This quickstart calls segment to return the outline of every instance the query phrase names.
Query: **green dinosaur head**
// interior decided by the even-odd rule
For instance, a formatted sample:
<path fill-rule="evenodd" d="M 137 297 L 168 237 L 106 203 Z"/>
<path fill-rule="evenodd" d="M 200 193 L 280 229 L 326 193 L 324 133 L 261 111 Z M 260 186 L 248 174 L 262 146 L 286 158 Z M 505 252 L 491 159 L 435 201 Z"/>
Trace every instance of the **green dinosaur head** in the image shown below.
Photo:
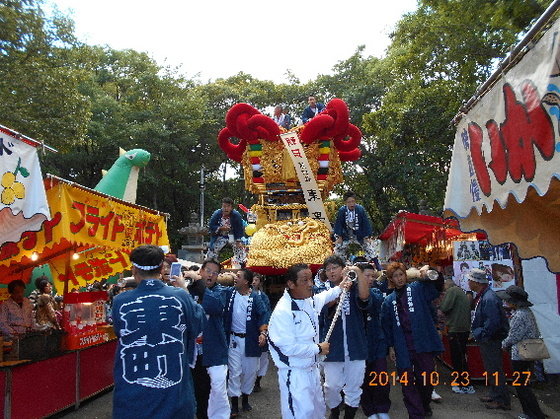
<path fill-rule="evenodd" d="M 140 168 L 146 166 L 150 160 L 151 154 L 145 150 L 141 149 L 134 149 L 126 152 L 118 158 L 124 160 L 129 161 L 132 166 L 135 166 Z"/>

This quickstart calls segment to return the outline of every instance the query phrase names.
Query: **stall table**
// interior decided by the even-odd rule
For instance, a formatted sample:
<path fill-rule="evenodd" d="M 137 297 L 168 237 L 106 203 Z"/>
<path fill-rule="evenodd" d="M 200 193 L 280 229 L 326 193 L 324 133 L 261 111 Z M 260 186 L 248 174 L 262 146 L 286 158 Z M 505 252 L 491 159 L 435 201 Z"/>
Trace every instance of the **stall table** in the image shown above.
<path fill-rule="evenodd" d="M 484 366 L 478 344 L 474 343 L 469 343 L 467 346 L 467 359 L 469 371 L 469 378 L 472 380 L 481 380 L 486 378 L 484 375 Z M 441 356 L 441 360 L 449 367 L 452 368 L 450 349 L 448 337 L 447 335 L 443 335 L 442 339 L 445 351 Z M 507 378 L 511 378 L 511 374 L 510 355 L 505 351 L 502 352 L 503 358 L 504 372 Z"/>
<path fill-rule="evenodd" d="M 117 343 L 116 338 L 99 344 L 76 350 L 66 352 L 58 356 L 34 362 L 25 360 L 17 361 L 9 361 L 0 363 L 0 389 L 4 397 L 0 401 L 0 408 L 5 419 L 16 418 L 36 418 L 51 415 L 72 406 L 77 409 L 82 401 L 112 386 L 113 382 L 112 370 Z"/>

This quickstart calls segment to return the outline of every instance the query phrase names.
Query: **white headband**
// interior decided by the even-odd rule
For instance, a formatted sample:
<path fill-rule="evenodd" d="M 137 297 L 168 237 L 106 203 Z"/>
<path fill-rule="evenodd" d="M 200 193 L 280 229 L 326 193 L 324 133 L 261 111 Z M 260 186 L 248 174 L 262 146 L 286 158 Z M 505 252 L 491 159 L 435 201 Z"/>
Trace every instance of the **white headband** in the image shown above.
<path fill-rule="evenodd" d="M 147 271 L 153 270 L 161 266 L 163 262 L 163 260 L 160 264 L 153 266 L 142 266 L 134 262 L 132 262 L 132 265 L 139 269 Z"/>

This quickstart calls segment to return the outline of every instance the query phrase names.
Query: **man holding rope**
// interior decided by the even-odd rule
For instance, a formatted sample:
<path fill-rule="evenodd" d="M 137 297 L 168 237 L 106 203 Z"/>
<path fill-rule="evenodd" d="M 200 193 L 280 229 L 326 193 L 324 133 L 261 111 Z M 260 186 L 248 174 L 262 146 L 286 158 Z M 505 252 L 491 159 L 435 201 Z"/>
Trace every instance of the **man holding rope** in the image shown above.
<path fill-rule="evenodd" d="M 359 281 L 366 285 L 362 287 L 354 286 L 338 300 L 338 304 L 323 308 L 320 319 L 320 334 L 321 338 L 332 333 L 330 352 L 322 364 L 325 378 L 324 387 L 325 402 L 330 411 L 329 419 L 339 419 L 342 402 L 344 406 L 344 419 L 353 419 L 356 414 L 360 401 L 368 351 L 363 310 L 358 305 L 358 299 L 369 302 L 370 296 L 367 281 Z M 323 267 L 332 286 L 337 286 L 343 281 L 350 271 L 354 271 L 359 279 L 363 274 L 360 269 L 354 266 L 347 267 L 344 260 L 336 255 L 331 255 L 325 259 Z M 344 401 L 341 396 L 341 391 L 344 391 Z"/>
<path fill-rule="evenodd" d="M 269 324 L 269 341 L 273 360 L 278 369 L 278 377 L 280 390 L 282 417 L 294 419 L 324 419 L 325 403 L 322 395 L 318 362 L 318 355 L 328 355 L 330 343 L 326 342 L 319 343 L 319 336 L 318 315 L 324 305 L 334 300 L 341 294 L 343 289 L 350 287 L 352 283 L 348 281 L 343 282 L 338 286 L 312 296 L 313 276 L 307 264 L 296 264 L 289 268 L 286 275 L 286 290 L 273 311 Z"/>

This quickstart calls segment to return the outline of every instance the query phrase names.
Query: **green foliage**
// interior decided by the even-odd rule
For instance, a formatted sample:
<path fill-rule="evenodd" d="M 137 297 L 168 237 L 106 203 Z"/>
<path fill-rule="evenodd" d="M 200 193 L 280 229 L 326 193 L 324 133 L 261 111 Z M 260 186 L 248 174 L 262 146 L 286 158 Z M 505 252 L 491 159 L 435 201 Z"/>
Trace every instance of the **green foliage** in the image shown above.
<path fill-rule="evenodd" d="M 53 147 L 66 150 L 69 145 L 81 141 L 86 132 L 88 122 L 90 115 L 87 99 L 78 91 L 78 87 L 83 78 L 83 73 L 78 69 L 67 65 L 65 58 L 68 50 L 76 45 L 73 33 L 73 23 L 65 17 L 56 15 L 51 18 L 46 18 L 40 7 L 40 3 L 32 0 L 14 0 L 1 2 L 0 9 L 1 22 L 0 31 L 0 123 L 22 132 L 27 135 L 44 141 Z"/>
<path fill-rule="evenodd" d="M 364 171 L 353 176 L 354 188 L 363 198 L 378 230 L 386 225 L 398 210 L 417 212 L 419 200 L 426 200 L 435 215 L 439 215 L 443 204 L 454 136 L 450 122 L 460 106 L 490 74 L 497 59 L 504 56 L 530 22 L 545 10 L 538 2 L 474 0 L 465 1 L 428 0 L 420 1 L 418 10 L 403 17 L 392 35 L 392 42 L 383 63 L 375 67 L 381 79 L 390 80 L 381 99 L 381 106 L 364 116 L 362 128 L 365 135 L 363 156 L 359 164 Z"/>
<path fill-rule="evenodd" d="M 351 122 L 359 126 L 363 133 L 362 157 L 357 163 L 343 163 L 345 182 L 334 190 L 338 195 L 352 188 L 370 215 L 376 230 L 380 231 L 398 210 L 418 211 L 419 200 L 426 200 L 436 215 L 442 207 L 454 133 L 449 123 L 463 101 L 469 98 L 533 20 L 540 15 L 549 2 L 542 0 L 419 0 L 417 11 L 404 16 L 396 26 L 386 58 L 364 57 L 364 46 L 358 46 L 354 54 L 336 64 L 331 75 L 321 75 L 314 81 L 304 84 L 288 72 L 288 84 L 259 80 L 246 73 L 204 84 L 186 78 L 173 69 L 160 66 L 142 52 L 79 44 L 74 37 L 73 21 L 63 15 L 45 16 L 39 0 L 4 0 L 0 8 L 0 123 L 42 140 L 62 152 L 42 156 L 43 170 L 93 188 L 100 179 L 102 169 L 108 169 L 118 157 L 118 149 L 144 148 L 152 154 L 152 161 L 139 175 L 137 203 L 171 214 L 168 229 L 175 250 L 182 240 L 176 231 L 188 223 L 191 212 L 199 210 L 199 179 L 201 167 L 205 169 L 205 220 L 220 204 L 222 197 L 229 196 L 248 207 L 257 200 L 244 189 L 241 167 L 229 160 L 217 145 L 216 139 L 228 110 L 236 103 L 245 102 L 270 115 L 275 105 L 281 104 L 294 119 L 298 119 L 311 93 L 324 103 L 335 97 L 345 100 L 351 111 Z"/>

